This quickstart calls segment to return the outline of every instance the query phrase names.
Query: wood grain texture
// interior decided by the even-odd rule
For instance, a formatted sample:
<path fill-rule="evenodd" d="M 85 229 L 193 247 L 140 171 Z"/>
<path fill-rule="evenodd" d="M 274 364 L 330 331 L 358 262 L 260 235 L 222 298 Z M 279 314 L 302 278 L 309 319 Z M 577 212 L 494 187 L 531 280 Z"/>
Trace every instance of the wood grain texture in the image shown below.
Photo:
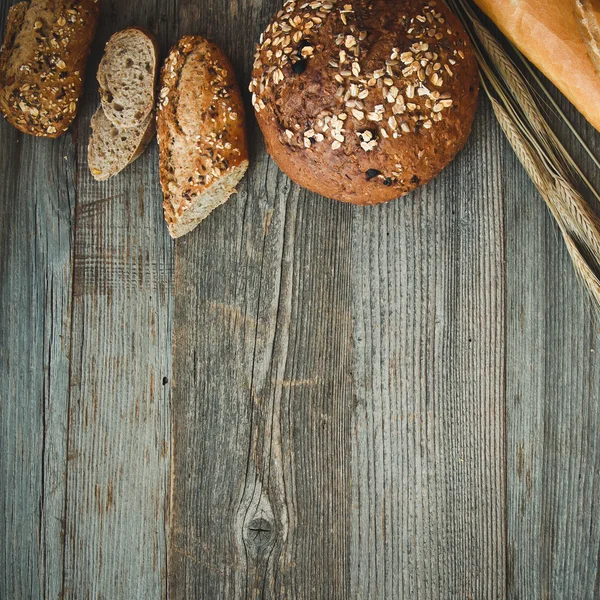
<path fill-rule="evenodd" d="M 503 151 L 503 175 L 506 218 L 507 306 L 507 388 L 506 393 L 508 498 L 507 594 L 511 598 L 562 598 L 595 599 L 600 597 L 600 374 L 599 322 L 594 322 L 590 305 L 574 273 L 561 237 L 545 206 L 508 147 Z M 554 118 L 553 125 L 598 189 L 600 185 L 600 176 L 558 119 Z M 600 157 L 600 136 L 564 101 L 570 119 Z"/>
<path fill-rule="evenodd" d="M 352 244 L 354 337 L 354 375 L 358 403 L 353 419 L 352 478 L 353 509 L 351 566 L 352 598 L 505 598 L 504 522 L 505 508 L 504 436 L 504 294 L 502 189 L 499 174 L 500 134 L 487 103 L 482 103 L 469 145 L 437 180 L 407 197 L 385 206 L 355 212 Z"/>
<path fill-rule="evenodd" d="M 315 197 L 292 184 L 266 155 L 261 136 L 249 109 L 252 167 L 233 198 L 190 235 L 177 242 L 173 276 L 172 245 L 163 222 L 155 146 L 116 178 L 100 185 L 90 178 L 85 157 L 90 117 L 99 102 L 93 77 L 104 42 L 114 30 L 142 24 L 158 35 L 163 53 L 183 33 L 205 34 L 224 47 L 232 59 L 246 98 L 252 47 L 280 1 L 147 0 L 131 3 L 103 0 L 101 25 L 90 65 L 82 113 L 68 135 L 53 141 L 25 137 L 0 121 L 0 598 L 217 598 L 320 599 L 439 598 L 600 599 L 600 325 L 594 323 L 555 226 L 483 102 L 469 146 L 437 180 L 403 200 L 375 208 L 354 208 Z M 600 155 L 600 136 L 568 107 L 577 127 Z M 568 145 L 600 188 L 600 177 L 571 140 Z M 0 0 L 1 19 L 11 1 Z M 173 380 L 171 337 L 175 337 Z"/>
<path fill-rule="evenodd" d="M 170 591 L 174 598 L 205 597 L 299 598 L 504 597 L 504 422 L 503 418 L 504 292 L 502 213 L 499 160 L 500 137 L 488 110 L 479 116 L 477 133 L 468 150 L 432 187 L 385 207 L 358 210 L 301 192 L 282 175 L 267 156 L 251 116 L 254 161 L 237 197 L 213 214 L 197 231 L 176 244 L 173 534 L 170 563 Z M 246 83 L 247 65 L 239 63 L 240 40 L 250 47 L 272 10 L 244 13 L 254 37 L 247 41 L 235 17 L 226 25 L 222 9 L 209 2 L 201 21 L 193 5 L 181 5 L 186 31 L 208 35 L 227 48 Z M 485 172 L 468 165 L 491 163 Z M 322 433 L 312 434 L 320 414 Z"/>
<path fill-rule="evenodd" d="M 349 577 L 347 558 L 349 548 L 351 415 L 354 402 L 351 377 L 350 248 L 352 208 L 324 200 L 294 187 L 267 156 L 255 120 L 250 116 L 251 168 L 235 197 L 212 214 L 196 231 L 176 243 L 173 458 L 172 540 L 170 558 L 170 595 L 174 598 L 349 598 Z M 227 13 L 222 3 L 206 2 L 200 12 L 192 2 L 179 4 L 186 33 L 202 33 L 223 46 L 232 59 L 245 91 L 249 75 L 248 55 L 277 2 L 247 4 Z"/>
<path fill-rule="evenodd" d="M 39 140 L 20 134 L 2 119 L 0 125 L 0 479 L 0 598 L 58 598 L 62 585 L 62 574 L 66 465 L 66 416 L 68 407 L 72 254 L 73 240 L 71 230 L 75 202 L 74 143 L 70 135 L 55 141 Z M 1 1 L 0 18 L 4 21 L 9 2 Z"/>
<path fill-rule="evenodd" d="M 100 28 L 93 55 L 82 113 L 78 118 L 77 193 L 74 248 L 71 389 L 68 420 L 68 444 L 69 462 L 66 502 L 65 549 L 63 594 L 65 598 L 157 598 L 166 596 L 167 502 L 170 480 L 170 392 L 172 307 L 171 302 L 172 246 L 163 223 L 156 143 L 152 143 L 147 152 L 118 176 L 101 184 L 92 179 L 86 162 L 90 118 L 99 103 L 96 84 L 93 78 L 103 45 L 110 34 L 129 25 L 143 25 L 166 39 L 170 20 L 157 19 L 158 6 L 150 10 L 142 3 L 124 6 L 118 2 L 103 2 Z"/>

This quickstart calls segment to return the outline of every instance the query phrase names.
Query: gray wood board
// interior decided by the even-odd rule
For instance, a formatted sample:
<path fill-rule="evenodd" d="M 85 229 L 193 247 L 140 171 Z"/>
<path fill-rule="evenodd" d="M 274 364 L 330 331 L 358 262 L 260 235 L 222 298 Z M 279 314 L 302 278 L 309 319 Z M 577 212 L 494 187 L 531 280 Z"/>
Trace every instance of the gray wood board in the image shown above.
<path fill-rule="evenodd" d="M 252 166 L 238 193 L 193 233 L 177 243 L 175 277 L 160 205 L 156 145 L 115 180 L 100 185 L 90 179 L 85 158 L 89 120 L 98 102 L 93 74 L 109 33 L 133 23 L 157 32 L 163 51 L 183 33 L 202 33 L 221 43 L 234 62 L 242 87 L 248 83 L 251 49 L 278 2 L 105 2 L 89 71 L 82 113 L 72 131 L 57 141 L 31 139 L 0 123 L 0 598 L 163 598 L 229 598 L 241 596 L 272 598 L 600 598 L 600 408 L 598 331 L 551 217 L 496 127 L 486 102 L 482 103 L 473 138 L 458 158 L 434 183 L 388 206 L 364 209 L 333 203 L 299 189 L 277 170 L 250 115 Z M 555 118 L 560 134 L 600 187 L 600 176 Z M 567 106 L 578 129 L 600 155 L 600 136 Z M 175 323 L 174 394 L 171 407 L 171 334 Z M 171 453 L 173 465 L 171 533 L 168 527 Z M 5 17 L 9 1 L 0 0 L 0 17 Z"/>
<path fill-rule="evenodd" d="M 432 186 L 388 206 L 364 209 L 341 205 L 299 190 L 277 171 L 250 116 L 253 164 L 236 197 L 215 212 L 198 230 L 176 244 L 175 306 L 173 495 L 170 588 L 173 597 L 253 597 L 276 598 L 503 597 L 505 584 L 504 359 L 504 309 L 503 224 L 500 179 L 501 139 L 488 109 L 479 114 L 475 135 L 460 158 Z M 209 2 L 202 12 L 180 2 L 185 28 L 215 38 L 233 58 L 243 87 L 247 85 L 250 63 L 241 61 L 278 5 L 274 2 L 245 7 L 243 28 L 235 11 L 226 19 L 226 5 Z"/>
<path fill-rule="evenodd" d="M 102 186 L 90 178 L 86 160 L 89 120 L 98 103 L 94 75 L 102 48 L 109 34 L 130 24 L 143 24 L 166 40 L 172 19 L 166 9 L 140 3 L 123 8 L 119 2 L 103 2 L 100 28 L 90 62 L 83 108 L 72 130 L 59 140 L 40 140 L 19 134 L 4 122 L 0 124 L 2 187 L 1 337 L 2 369 L 0 462 L 2 478 L 0 502 L 2 553 L 0 598 L 127 598 L 166 596 L 166 567 L 170 449 L 171 289 L 172 267 L 171 244 L 163 225 L 155 146 L 121 175 Z M 7 3 L 2 2 L 1 13 L 6 15 Z"/>
<path fill-rule="evenodd" d="M 506 231 L 507 306 L 506 401 L 507 427 L 506 455 L 508 480 L 507 515 L 507 591 L 510 598 L 562 598 L 597 599 L 600 595 L 600 364 L 598 341 L 599 321 L 594 319 L 589 303 L 577 280 L 558 229 L 533 185 L 528 179 L 506 142 L 503 154 L 503 179 Z M 600 174 L 557 117 L 552 117 L 554 127 L 599 190 Z M 562 104 L 571 120 L 591 146 L 596 156 L 600 156 L 600 137 L 565 100 Z"/>
<path fill-rule="evenodd" d="M 0 164 L 2 196 L 1 221 L 2 250 L 0 262 L 0 304 L 2 311 L 0 322 L 0 478 L 0 539 L 2 543 L 2 576 L 0 580 L 0 598 L 16 598 L 57 597 L 61 584 L 66 456 L 65 428 L 69 390 L 69 372 L 72 232 L 71 228 L 74 206 L 74 148 L 70 136 L 54 142 L 21 136 L 3 121 L 0 125 Z"/>
<path fill-rule="evenodd" d="M 119 175 L 101 184 L 92 179 L 87 166 L 87 143 L 90 119 L 99 102 L 96 83 L 90 76 L 78 125 L 77 184 L 78 198 L 75 220 L 70 410 L 68 423 L 69 441 L 69 462 L 66 503 L 64 586 L 66 598 L 146 598 L 166 595 L 167 510 L 170 481 L 171 406 L 170 401 L 172 310 L 171 302 L 172 244 L 165 230 L 162 215 L 162 194 L 159 187 L 157 148 L 154 141 L 144 155 Z M 145 26 L 164 39 L 172 35 L 173 19 L 159 19 L 158 7 L 137 3 L 124 6 L 118 1 L 104 2 L 90 75 L 94 74 L 105 41 L 115 31 L 134 24 Z"/>

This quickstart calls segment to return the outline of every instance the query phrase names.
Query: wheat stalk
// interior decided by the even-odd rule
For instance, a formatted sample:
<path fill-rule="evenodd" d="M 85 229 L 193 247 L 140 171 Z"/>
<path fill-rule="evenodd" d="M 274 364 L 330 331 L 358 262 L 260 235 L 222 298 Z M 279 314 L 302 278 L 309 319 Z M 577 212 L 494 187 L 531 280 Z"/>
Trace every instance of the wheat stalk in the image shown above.
<path fill-rule="evenodd" d="M 560 230 L 576 272 L 591 297 L 594 306 L 600 317 L 600 220 L 569 178 L 575 172 L 600 201 L 600 196 L 590 183 L 554 133 L 538 107 L 531 87 L 497 40 L 481 22 L 466 0 L 447 0 L 451 7 L 463 22 L 473 41 L 477 60 L 480 68 L 482 87 L 490 99 L 494 113 L 505 135 L 523 166 L 544 199 Z"/>

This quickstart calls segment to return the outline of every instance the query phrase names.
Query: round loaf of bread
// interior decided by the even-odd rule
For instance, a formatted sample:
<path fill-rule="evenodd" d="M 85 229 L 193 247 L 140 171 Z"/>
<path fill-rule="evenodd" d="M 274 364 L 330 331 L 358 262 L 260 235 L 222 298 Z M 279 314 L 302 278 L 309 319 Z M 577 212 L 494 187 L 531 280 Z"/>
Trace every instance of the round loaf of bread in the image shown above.
<path fill-rule="evenodd" d="M 264 134 L 268 151 L 286 174 L 301 186 L 333 199 L 364 205 L 385 202 L 406 194 L 436 176 L 464 145 L 470 133 L 476 109 L 479 86 L 478 72 L 472 46 L 462 25 L 442 1 L 397 0 L 287 0 L 261 36 L 256 53 L 250 90 L 258 122 Z"/>

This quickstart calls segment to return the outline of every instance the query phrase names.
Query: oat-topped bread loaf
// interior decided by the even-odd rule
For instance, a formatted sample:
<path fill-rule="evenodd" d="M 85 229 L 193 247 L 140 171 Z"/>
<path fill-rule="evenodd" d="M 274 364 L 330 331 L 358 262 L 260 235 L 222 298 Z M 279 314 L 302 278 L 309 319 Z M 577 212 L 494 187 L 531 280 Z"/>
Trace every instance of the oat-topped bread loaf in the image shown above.
<path fill-rule="evenodd" d="M 472 127 L 478 97 L 478 73 L 473 51 L 467 35 L 458 20 L 442 1 L 399 0 L 395 2 L 383 0 L 287 0 L 261 36 L 256 53 L 250 90 L 258 121 L 266 140 L 267 148 L 282 170 L 300 185 L 330 198 L 358 204 L 374 204 L 384 202 L 405 194 L 436 176 L 465 144 Z"/>
<path fill-rule="evenodd" d="M 165 217 L 171 236 L 176 238 L 190 231 L 215 208 L 226 201 L 236 188 L 248 166 L 248 158 L 243 105 L 232 68 L 225 54 L 214 44 L 200 37 L 186 36 L 171 50 L 161 72 L 157 122 L 160 164 L 160 178 L 165 197 L 164 204 Z"/>
<path fill-rule="evenodd" d="M 81 94 L 86 65 L 96 28 L 99 10 L 99 0 L 32 0 L 14 5 L 9 12 L 4 43 L 0 55 L 0 108 L 10 123 L 23 132 L 38 136 L 57 137 L 66 131 L 76 115 L 78 101 Z"/>

